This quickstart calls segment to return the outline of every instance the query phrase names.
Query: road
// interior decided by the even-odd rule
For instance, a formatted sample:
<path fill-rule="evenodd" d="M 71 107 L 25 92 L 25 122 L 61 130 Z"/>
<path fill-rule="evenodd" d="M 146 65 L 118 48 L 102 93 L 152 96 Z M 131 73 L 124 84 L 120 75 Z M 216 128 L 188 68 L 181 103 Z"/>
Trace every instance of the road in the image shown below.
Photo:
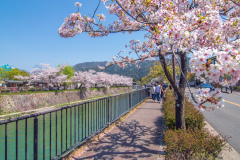
<path fill-rule="evenodd" d="M 234 94 L 223 93 L 223 97 L 225 101 L 225 107 L 217 109 L 213 111 L 204 111 L 203 113 L 207 122 L 219 133 L 223 136 L 230 137 L 232 137 L 228 139 L 229 144 L 240 154 L 240 93 L 239 95 L 232 93 Z M 211 104 L 207 102 L 205 106 L 211 106 Z M 189 93 L 186 89 L 186 95 Z"/>

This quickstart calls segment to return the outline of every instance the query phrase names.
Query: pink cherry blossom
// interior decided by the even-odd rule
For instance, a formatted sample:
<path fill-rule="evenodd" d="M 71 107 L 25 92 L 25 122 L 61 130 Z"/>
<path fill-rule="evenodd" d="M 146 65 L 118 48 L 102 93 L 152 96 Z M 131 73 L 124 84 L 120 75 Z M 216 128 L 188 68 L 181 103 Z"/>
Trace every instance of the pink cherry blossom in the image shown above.
<path fill-rule="evenodd" d="M 240 21 L 239 23 L 240 8 L 238 2 L 234 1 L 217 0 L 213 1 L 204 1 L 200 0 L 192 1 L 182 0 L 184 1 L 172 0 L 154 0 L 150 1 L 142 0 L 112 0 L 114 1 L 101 0 L 109 14 L 113 14 L 117 17 L 113 22 L 105 25 L 100 22 L 108 19 L 102 13 L 97 14 L 93 17 L 83 16 L 78 12 L 70 15 L 59 29 L 59 35 L 64 38 L 77 36 L 76 35 L 86 32 L 93 38 L 107 36 L 111 33 L 126 32 L 130 33 L 139 31 L 143 31 L 146 41 L 141 43 L 137 40 L 131 40 L 127 48 L 138 55 L 137 60 L 127 56 L 118 55 L 117 59 L 107 64 L 107 66 L 114 64 L 124 67 L 129 63 L 137 63 L 147 59 L 158 58 L 161 62 L 165 62 L 164 56 L 175 53 L 179 56 L 183 53 L 192 53 L 193 55 L 190 61 L 191 70 L 201 80 L 206 81 L 202 75 L 207 75 L 208 80 L 219 83 L 223 85 L 232 84 L 240 80 L 240 76 L 239 72 L 240 68 L 239 56 L 240 46 L 239 33 L 240 35 Z M 171 77 L 168 78 L 176 93 L 183 94 L 171 80 Z M 209 59 L 216 57 L 216 61 L 212 65 Z M 229 76 L 231 79 L 226 79 L 220 82 L 221 77 Z"/>
<path fill-rule="evenodd" d="M 81 7 L 83 5 L 81 3 L 77 2 L 76 1 L 75 6 Z"/>

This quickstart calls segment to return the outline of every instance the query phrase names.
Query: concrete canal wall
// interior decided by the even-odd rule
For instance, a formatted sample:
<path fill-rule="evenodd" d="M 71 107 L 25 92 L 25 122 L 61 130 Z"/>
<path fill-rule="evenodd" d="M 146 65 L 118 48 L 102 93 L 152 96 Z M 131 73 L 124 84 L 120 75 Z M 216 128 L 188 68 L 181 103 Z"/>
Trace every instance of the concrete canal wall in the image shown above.
<path fill-rule="evenodd" d="M 113 88 L 105 89 L 107 88 L 100 89 L 96 89 L 88 91 L 84 90 L 74 91 L 67 91 L 57 92 L 35 93 L 27 94 L 5 95 L 1 95 L 0 100 L 0 113 L 20 112 L 23 111 L 31 110 L 39 108 L 51 106 L 61 104 L 77 101 L 94 97 L 112 95 L 130 91 L 132 91 L 132 87 L 121 87 L 119 88 Z"/>

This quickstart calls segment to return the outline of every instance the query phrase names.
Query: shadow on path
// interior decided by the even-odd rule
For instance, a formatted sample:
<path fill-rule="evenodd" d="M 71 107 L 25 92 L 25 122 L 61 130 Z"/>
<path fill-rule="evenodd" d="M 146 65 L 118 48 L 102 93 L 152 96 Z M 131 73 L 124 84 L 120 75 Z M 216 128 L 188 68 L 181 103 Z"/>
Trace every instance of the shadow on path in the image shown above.
<path fill-rule="evenodd" d="M 101 159 L 140 159 L 138 158 L 148 159 L 154 155 L 159 155 L 160 153 L 159 148 L 161 132 L 162 132 L 160 128 L 158 129 L 151 127 L 147 127 L 143 125 L 140 125 L 139 121 L 135 120 L 130 121 L 132 122 L 122 123 L 121 125 L 117 125 L 115 129 L 118 133 L 106 134 L 102 141 L 100 140 L 92 146 L 90 148 L 87 152 L 89 153 L 82 158 L 75 158 L 76 160 L 85 159 L 92 159 L 96 160 Z M 158 117 L 155 122 L 156 127 L 160 127 L 162 121 L 163 121 L 162 117 Z M 157 147 L 152 146 L 153 143 Z"/>
<path fill-rule="evenodd" d="M 75 160 L 82 160 L 86 159 L 97 160 L 102 159 L 100 160 L 123 159 L 128 159 L 133 160 L 140 159 L 155 160 L 159 158 L 159 156 L 164 155 L 163 149 L 164 147 L 163 139 L 164 139 L 165 124 L 162 115 L 162 103 L 155 103 L 151 100 L 148 100 L 132 114 L 128 117 L 122 122 L 115 127 L 103 137 L 96 142 L 89 145 L 87 150 L 83 154 L 72 158 Z"/>

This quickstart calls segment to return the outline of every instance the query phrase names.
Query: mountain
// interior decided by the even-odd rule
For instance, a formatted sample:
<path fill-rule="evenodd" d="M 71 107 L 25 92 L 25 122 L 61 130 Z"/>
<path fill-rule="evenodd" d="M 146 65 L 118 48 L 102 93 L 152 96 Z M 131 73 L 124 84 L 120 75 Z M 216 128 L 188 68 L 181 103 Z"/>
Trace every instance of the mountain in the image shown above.
<path fill-rule="evenodd" d="M 117 65 L 115 65 L 108 67 L 104 70 L 102 70 L 98 69 L 98 66 L 106 66 L 104 65 L 108 62 L 89 62 L 79 63 L 72 67 L 76 70 L 74 71 L 83 71 L 94 70 L 98 72 L 105 72 L 109 74 L 116 74 L 125 76 L 134 78 L 139 80 L 141 78 L 145 76 L 149 73 L 150 69 L 150 67 L 153 67 L 155 61 L 146 60 L 146 61 L 140 63 L 140 68 L 137 68 L 135 64 L 129 64 L 124 68 L 120 67 Z"/>

